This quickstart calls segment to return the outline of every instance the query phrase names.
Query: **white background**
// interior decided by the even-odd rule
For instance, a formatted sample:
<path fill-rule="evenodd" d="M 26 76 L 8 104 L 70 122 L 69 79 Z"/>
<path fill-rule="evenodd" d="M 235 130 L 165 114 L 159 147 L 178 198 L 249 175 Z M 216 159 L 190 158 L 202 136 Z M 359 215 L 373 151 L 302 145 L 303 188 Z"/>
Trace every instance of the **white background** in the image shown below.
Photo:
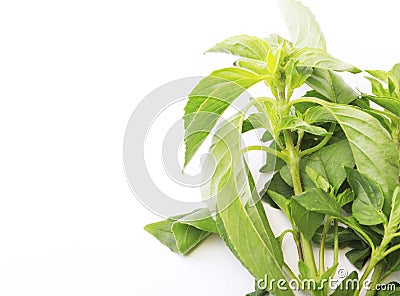
<path fill-rule="evenodd" d="M 219 55 L 202 55 L 206 49 L 226 37 L 243 33 L 263 37 L 270 33 L 287 34 L 276 3 L 270 0 L 134 1 L 71 0 L 67 1 L 14 1 L 0 1 L 0 129 L 1 133 L 0 164 L 0 295 L 42 295 L 172 295 L 176 296 L 243 295 L 252 289 L 252 279 L 217 237 L 213 237 L 187 257 L 180 257 L 172 253 L 142 230 L 143 225 L 160 219 L 145 209 L 134 197 L 125 179 L 122 162 L 122 145 L 125 126 L 136 104 L 153 89 L 172 80 L 189 76 L 205 75 L 214 69 L 229 65 L 233 58 Z M 393 63 L 400 61 L 400 46 L 398 26 L 399 2 L 394 0 L 367 1 L 345 0 L 328 1 L 304 0 L 317 16 L 327 39 L 329 52 L 362 68 L 390 68 Z M 363 89 L 368 89 L 361 77 L 353 80 Z M 283 223 L 275 218 L 273 224 Z"/>

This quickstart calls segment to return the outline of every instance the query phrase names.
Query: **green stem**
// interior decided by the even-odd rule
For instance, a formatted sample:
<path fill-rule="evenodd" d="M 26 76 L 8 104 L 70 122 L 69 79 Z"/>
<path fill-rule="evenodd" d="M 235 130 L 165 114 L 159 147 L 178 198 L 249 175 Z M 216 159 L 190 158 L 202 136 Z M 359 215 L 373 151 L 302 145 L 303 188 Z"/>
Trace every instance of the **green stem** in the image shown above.
<path fill-rule="evenodd" d="M 329 230 L 331 222 L 332 222 L 332 218 L 329 217 L 325 223 L 323 231 L 321 235 L 320 245 L 319 260 L 319 273 L 322 274 L 324 273 L 325 269 L 325 242 L 326 236 Z"/>
<path fill-rule="evenodd" d="M 301 183 L 300 174 L 300 169 L 299 165 L 300 161 L 300 156 L 297 149 L 294 146 L 292 136 L 289 130 L 285 130 L 284 133 L 286 148 L 288 150 L 290 159 L 288 164 L 289 166 L 290 172 L 292 179 L 294 189 L 294 193 L 297 195 L 302 193 L 303 191 Z M 301 248 L 303 254 L 304 260 L 303 260 L 310 269 L 311 274 L 315 279 L 317 276 L 317 269 L 313 251 L 311 242 L 305 239 L 303 235 L 300 234 Z"/>
<path fill-rule="evenodd" d="M 264 151 L 270 154 L 272 154 L 280 158 L 286 162 L 289 161 L 287 156 L 283 153 L 269 147 L 257 145 L 252 145 L 254 146 L 249 146 L 241 150 L 242 153 L 245 153 L 251 151 Z"/>
<path fill-rule="evenodd" d="M 368 266 L 360 280 L 359 289 L 356 289 L 356 290 L 353 295 L 354 296 L 359 296 L 361 292 L 363 287 L 364 287 L 365 282 L 372 271 L 377 263 L 374 259 L 373 256 Z"/>
<path fill-rule="evenodd" d="M 325 146 L 331 138 L 336 127 L 336 123 L 333 123 L 330 128 L 329 131 L 330 134 L 324 137 L 324 139 L 317 145 L 309 149 L 305 150 L 300 153 L 300 156 L 304 156 L 315 152 L 319 150 Z"/>
<path fill-rule="evenodd" d="M 382 279 L 383 273 L 384 273 L 386 268 L 385 263 L 386 262 L 381 261 L 381 262 L 377 264 L 374 270 L 374 272 L 371 279 L 370 286 L 371 290 L 367 291 L 366 296 L 374 296 L 376 293 L 376 287 L 380 282 Z"/>
<path fill-rule="evenodd" d="M 398 245 L 397 245 L 389 249 L 384 253 L 383 257 L 385 257 L 390 254 L 398 250 L 400 250 L 400 244 Z"/>
<path fill-rule="evenodd" d="M 334 265 L 337 265 L 339 261 L 338 257 L 339 255 L 339 245 L 338 228 L 338 222 L 335 218 L 334 220 Z"/>

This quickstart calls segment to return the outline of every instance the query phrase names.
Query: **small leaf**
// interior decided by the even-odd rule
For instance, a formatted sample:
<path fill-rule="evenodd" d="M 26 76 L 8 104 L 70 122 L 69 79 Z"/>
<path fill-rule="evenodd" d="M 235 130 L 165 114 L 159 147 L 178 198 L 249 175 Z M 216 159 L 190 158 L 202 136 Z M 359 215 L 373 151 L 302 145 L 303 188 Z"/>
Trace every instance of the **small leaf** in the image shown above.
<path fill-rule="evenodd" d="M 315 233 L 315 232 L 322 223 L 325 217 L 325 215 L 315 212 L 309 211 L 299 204 L 296 200 L 292 199 L 290 202 L 291 210 L 291 214 L 294 221 L 297 226 L 307 241 L 312 239 Z"/>
<path fill-rule="evenodd" d="M 308 166 L 306 166 L 306 172 L 308 176 L 309 176 L 311 180 L 317 187 L 322 189 L 327 192 L 328 192 L 330 186 L 328 181 L 316 171 L 315 170 Z"/>
<path fill-rule="evenodd" d="M 392 207 L 391 211 L 388 225 L 388 229 L 389 233 L 394 233 L 398 230 L 400 222 L 400 187 L 396 187 L 396 188 L 393 194 L 391 207 Z"/>
<path fill-rule="evenodd" d="M 309 133 L 316 135 L 324 136 L 330 134 L 325 129 L 320 127 L 311 125 L 299 118 L 295 116 L 286 116 L 281 119 L 280 124 L 280 129 L 281 129 L 302 130 Z"/>
<path fill-rule="evenodd" d="M 359 95 L 337 74 L 331 71 L 317 68 L 313 72 L 311 76 L 307 79 L 307 84 L 316 91 L 332 102 L 342 104 L 348 104 L 357 99 Z"/>
<path fill-rule="evenodd" d="M 294 53 L 293 58 L 297 60 L 298 62 L 297 66 L 301 66 L 317 68 L 334 71 L 345 71 L 353 73 L 360 73 L 361 70 L 352 65 L 339 60 L 333 57 L 323 49 L 311 48 L 304 48 L 299 50 Z"/>
<path fill-rule="evenodd" d="M 382 192 L 378 185 L 377 185 L 370 179 L 356 170 L 346 168 L 347 178 L 348 176 L 348 181 L 353 190 L 355 197 L 352 208 L 354 217 L 363 225 L 375 225 L 383 223 L 387 223 L 387 219 L 382 211 L 384 200 Z"/>
<path fill-rule="evenodd" d="M 184 255 L 191 251 L 194 248 L 213 232 L 217 232 L 215 221 L 210 217 L 206 218 L 204 210 L 199 210 L 185 215 L 150 224 L 145 226 L 145 230 L 151 234 L 174 252 Z"/>
<path fill-rule="evenodd" d="M 325 39 L 321 30 L 314 16 L 310 10 L 298 1 L 290 0 L 280 0 L 280 7 L 290 33 L 291 38 L 295 45 L 300 48 L 307 47 L 326 49 L 326 44 Z"/>
<path fill-rule="evenodd" d="M 250 59 L 262 61 L 266 61 L 266 56 L 270 48 L 266 41 L 257 37 L 244 35 L 241 35 L 228 38 L 221 42 L 217 44 L 206 52 L 215 52 L 226 53 Z"/>
<path fill-rule="evenodd" d="M 260 75 L 265 76 L 269 74 L 269 72 L 265 63 L 263 62 L 247 59 L 238 59 L 234 64 L 234 66 L 245 69 L 251 71 L 256 74 Z"/>
<path fill-rule="evenodd" d="M 340 218 L 342 217 L 342 212 L 340 207 L 332 197 L 327 193 L 318 187 L 317 189 L 310 189 L 301 194 L 294 197 L 294 199 L 301 205 L 308 210 L 316 212 L 330 216 Z"/>
<path fill-rule="evenodd" d="M 242 133 L 244 133 L 253 129 L 263 128 L 264 129 L 271 130 L 270 122 L 269 122 L 266 114 L 262 113 L 254 113 L 249 115 L 247 119 L 243 121 L 242 129 Z"/>
<path fill-rule="evenodd" d="M 346 189 L 346 190 L 341 193 L 338 194 L 336 198 L 337 201 L 341 207 L 345 206 L 346 205 L 354 200 L 354 195 L 353 191 L 349 188 Z"/>
<path fill-rule="evenodd" d="M 343 183 L 346 178 L 345 166 L 352 167 L 354 166 L 354 161 L 348 141 L 345 139 L 324 147 L 316 152 L 313 153 L 302 158 L 300 162 L 301 177 L 304 189 L 315 188 L 315 186 L 306 173 L 305 168 L 308 166 L 317 172 L 321 176 L 328 181 L 329 184 L 337 191 Z"/>
<path fill-rule="evenodd" d="M 267 191 L 269 196 L 282 211 L 289 217 L 290 215 L 290 208 L 289 210 L 290 201 L 285 196 L 281 195 L 278 193 L 271 190 L 269 190 Z"/>

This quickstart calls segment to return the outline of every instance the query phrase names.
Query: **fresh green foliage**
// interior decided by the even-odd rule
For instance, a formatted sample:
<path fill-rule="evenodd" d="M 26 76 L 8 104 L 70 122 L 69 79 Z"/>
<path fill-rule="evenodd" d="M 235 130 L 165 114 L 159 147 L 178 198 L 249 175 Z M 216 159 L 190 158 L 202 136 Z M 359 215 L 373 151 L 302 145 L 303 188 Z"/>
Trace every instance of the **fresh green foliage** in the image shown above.
<path fill-rule="evenodd" d="M 349 288 L 344 282 L 358 280 L 361 286 L 372 273 L 372 284 L 380 284 L 392 273 L 400 270 L 400 192 L 399 175 L 400 91 L 400 64 L 396 64 L 390 71 L 368 70 L 366 76 L 372 87 L 371 93 L 359 93 L 343 79 L 340 72 L 361 73 L 360 69 L 333 56 L 327 51 L 325 39 L 314 15 L 297 0 L 279 0 L 280 6 L 292 40 L 285 39 L 276 34 L 265 38 L 243 35 L 228 38 L 212 47 L 206 52 L 231 54 L 236 59 L 232 67 L 216 70 L 200 81 L 189 95 L 184 115 L 185 139 L 185 167 L 210 134 L 214 134 L 205 166 L 215 165 L 210 181 L 200 189 L 204 199 L 215 198 L 215 204 L 210 203 L 210 209 L 202 209 L 189 214 L 148 225 L 144 228 L 173 251 L 185 255 L 212 233 L 217 233 L 236 257 L 258 282 L 266 277 L 279 284 L 268 287 L 268 291 L 256 285 L 255 292 L 248 295 L 295 295 L 288 281 L 311 280 L 320 285 L 321 289 L 306 287 L 312 295 L 358 296 L 362 292 L 355 287 Z M 272 96 L 251 98 L 247 106 L 228 119 L 223 119 L 223 114 L 240 95 L 259 82 L 270 88 Z M 345 250 L 347 259 L 358 269 L 365 267 L 362 273 L 352 272 L 335 291 L 330 291 L 325 280 L 334 275 L 339 264 L 339 253 Z M 280 211 L 292 226 L 279 234 L 274 232 L 264 209 L 267 203 Z M 286 234 L 292 238 L 297 248 L 299 276 L 295 274 L 284 256 Z M 255 149 L 266 153 L 266 163 L 256 172 L 250 171 L 244 156 Z M 256 131 L 262 130 L 261 145 L 243 146 L 242 134 Z M 270 178 L 263 188 L 256 188 L 253 176 L 269 174 Z M 305 85 L 310 88 L 303 97 L 292 98 L 294 90 Z M 333 260 L 330 266 L 325 265 L 325 248 L 333 249 Z M 319 261 L 315 260 L 315 248 L 319 248 Z M 376 295 L 397 295 L 381 291 Z"/>

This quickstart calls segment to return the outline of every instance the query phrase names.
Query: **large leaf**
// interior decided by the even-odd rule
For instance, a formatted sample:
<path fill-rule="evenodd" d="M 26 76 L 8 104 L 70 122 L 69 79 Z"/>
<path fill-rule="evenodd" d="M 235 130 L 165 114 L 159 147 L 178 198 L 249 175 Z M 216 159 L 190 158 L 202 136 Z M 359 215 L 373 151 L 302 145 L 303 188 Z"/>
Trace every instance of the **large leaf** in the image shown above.
<path fill-rule="evenodd" d="M 361 70 L 352 65 L 339 60 L 335 58 L 324 50 L 315 48 L 304 48 L 295 52 L 293 58 L 297 60 L 298 62 L 297 66 L 303 66 L 335 71 L 347 71 L 353 73 L 360 73 Z"/>
<path fill-rule="evenodd" d="M 279 0 L 280 7 L 290 33 L 293 42 L 298 48 L 308 47 L 326 49 L 326 44 L 325 39 L 321 30 L 314 16 L 310 10 L 298 1 L 290 0 Z"/>
<path fill-rule="evenodd" d="M 271 229 L 261 204 L 258 202 L 252 179 L 248 177 L 249 172 L 243 158 L 240 153 L 240 140 L 243 115 L 236 115 L 228 122 L 220 126 L 215 135 L 208 159 L 216 161 L 215 171 L 211 179 L 212 185 L 207 187 L 203 191 L 204 199 L 216 195 L 217 219 L 217 225 L 221 236 L 234 254 L 256 279 L 262 279 L 266 276 L 276 279 L 286 279 L 282 270 L 283 262 L 283 256 L 282 251 Z M 290 289 L 284 291 L 274 289 L 273 295 L 294 295 Z"/>
<path fill-rule="evenodd" d="M 321 69 L 314 69 L 312 75 L 308 78 L 307 83 L 309 86 L 328 99 L 332 102 L 342 104 L 348 104 L 357 99 L 358 95 L 339 75 L 329 70 Z"/>
<path fill-rule="evenodd" d="M 384 207 L 384 214 L 389 215 L 391 208 L 391 200 L 393 192 L 398 183 L 398 174 L 399 170 L 397 149 L 396 145 L 392 140 L 389 134 L 382 126 L 377 119 L 366 113 L 354 107 L 349 106 L 331 105 L 326 105 L 326 108 L 331 111 L 333 115 L 341 126 L 350 144 L 351 149 L 358 171 L 372 179 L 379 185 L 383 192 L 385 200 Z"/>
<path fill-rule="evenodd" d="M 265 61 L 267 54 L 270 49 L 268 43 L 264 40 L 257 37 L 244 35 L 241 35 L 228 38 L 212 47 L 208 52 L 217 52 L 226 53 L 254 60 Z"/>
<path fill-rule="evenodd" d="M 185 144 L 186 148 L 185 155 L 185 166 L 186 166 L 217 122 L 222 113 L 226 110 L 233 101 L 247 89 L 263 79 L 263 77 L 243 69 L 235 68 L 225 68 L 214 72 L 200 81 L 200 82 L 190 94 L 189 99 L 185 108 L 184 125 L 186 131 L 185 138 Z"/>
<path fill-rule="evenodd" d="M 175 217 L 162 221 L 150 224 L 145 226 L 145 230 L 151 234 L 163 244 L 172 250 L 173 252 L 185 255 L 194 248 L 213 232 L 217 232 L 215 221 L 209 216 L 209 213 L 205 208 L 188 214 Z"/>
<path fill-rule="evenodd" d="M 352 207 L 353 216 L 363 225 L 375 225 L 388 222 L 386 218 L 382 211 L 384 200 L 382 192 L 378 185 L 377 185 L 371 180 L 366 176 L 360 173 L 356 170 L 346 168 L 346 170 L 348 181 L 354 192 L 355 198 Z"/>

